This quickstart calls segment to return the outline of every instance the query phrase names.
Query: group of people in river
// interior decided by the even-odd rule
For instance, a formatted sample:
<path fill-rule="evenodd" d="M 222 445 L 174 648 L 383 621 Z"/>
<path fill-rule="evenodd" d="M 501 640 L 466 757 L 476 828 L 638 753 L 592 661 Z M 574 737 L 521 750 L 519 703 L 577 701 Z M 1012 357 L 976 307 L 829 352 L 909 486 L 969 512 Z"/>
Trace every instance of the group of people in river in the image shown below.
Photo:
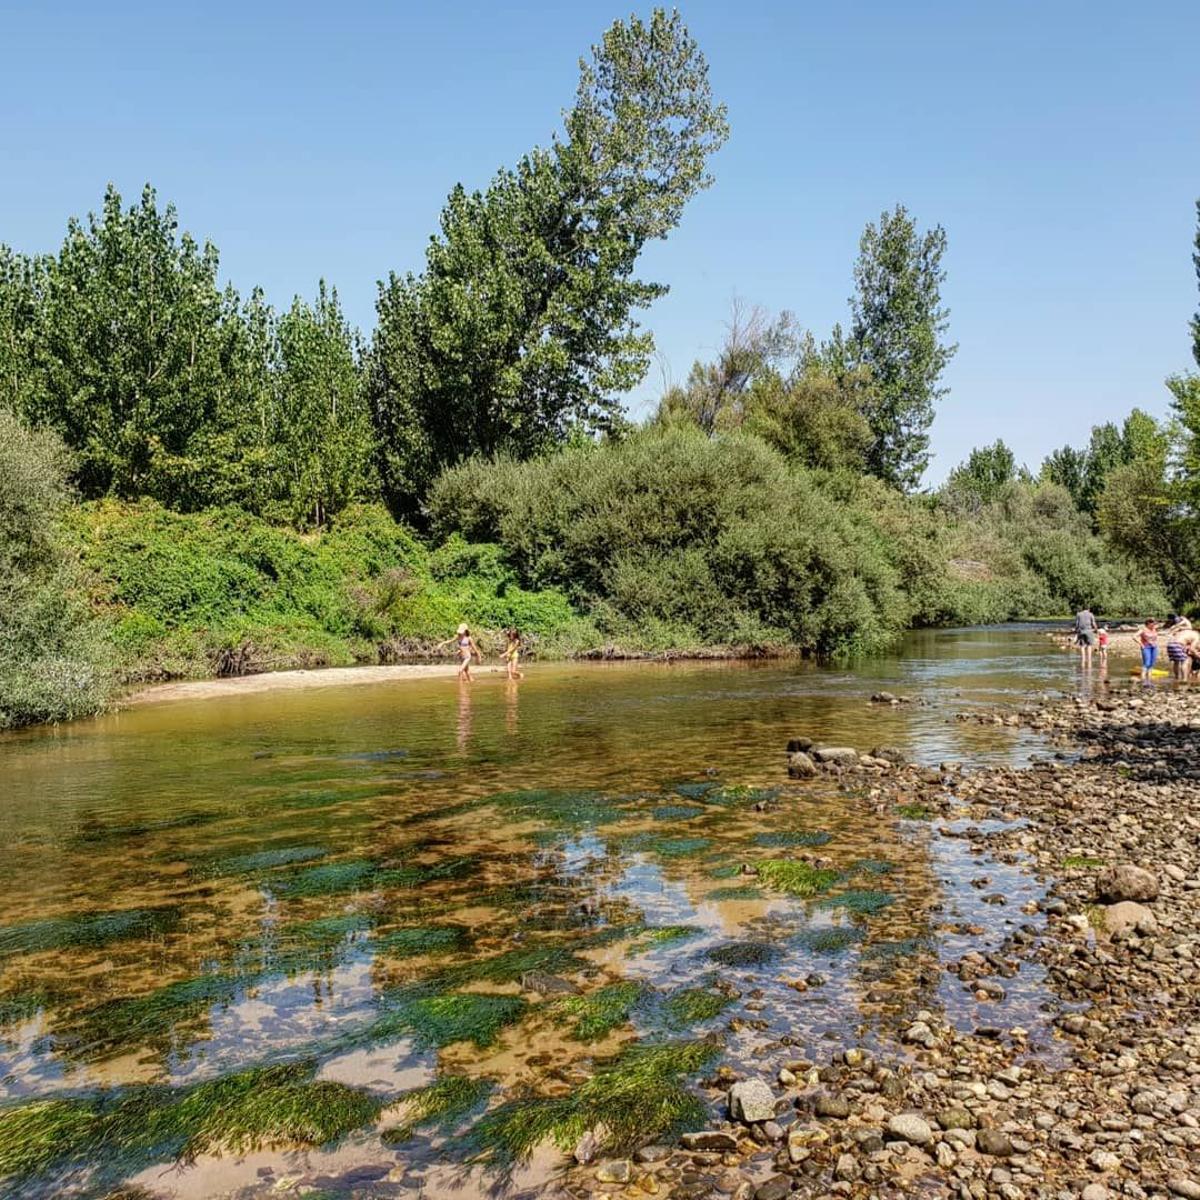
<path fill-rule="evenodd" d="M 1156 618 L 1148 617 L 1137 629 L 1135 635 L 1141 659 L 1141 679 L 1148 680 L 1156 673 L 1167 674 L 1157 667 L 1160 637 L 1166 635 L 1166 653 L 1171 677 L 1179 681 L 1189 680 L 1194 673 L 1200 673 L 1200 634 L 1185 615 L 1171 614 L 1161 626 Z M 1075 615 L 1074 634 L 1084 670 L 1091 667 L 1094 654 L 1098 654 L 1102 668 L 1106 667 L 1110 640 L 1108 627 L 1099 623 L 1091 610 L 1085 607 Z"/>
<path fill-rule="evenodd" d="M 456 646 L 460 659 L 459 680 L 466 683 L 474 682 L 470 670 L 473 657 L 482 666 L 483 656 L 467 624 L 462 622 L 458 627 L 455 635 L 438 644 L 434 649 L 439 650 L 452 645 Z M 524 677 L 519 667 L 522 644 L 521 634 L 515 627 L 504 630 L 506 645 L 503 655 L 508 679 L 518 680 Z"/>

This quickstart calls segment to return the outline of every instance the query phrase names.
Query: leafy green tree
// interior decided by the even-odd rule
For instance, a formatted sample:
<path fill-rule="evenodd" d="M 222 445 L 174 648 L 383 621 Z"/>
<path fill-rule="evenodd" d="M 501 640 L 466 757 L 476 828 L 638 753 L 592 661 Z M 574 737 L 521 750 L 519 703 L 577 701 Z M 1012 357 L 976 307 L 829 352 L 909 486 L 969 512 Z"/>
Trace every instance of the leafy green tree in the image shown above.
<path fill-rule="evenodd" d="M 861 238 L 859 256 L 854 269 L 856 289 L 851 301 L 851 327 L 843 349 L 852 364 L 871 370 L 879 391 L 877 404 L 870 417 L 874 438 L 867 460 L 870 472 L 902 489 L 916 488 L 928 463 L 929 430 L 936 402 L 946 391 L 938 386 L 943 372 L 957 347 L 944 341 L 950 313 L 941 304 L 941 288 L 946 276 L 942 263 L 947 234 L 940 226 L 922 234 L 905 208 L 898 204 L 894 210 L 882 213 L 878 224 L 868 224 Z M 834 342 L 842 343 L 839 330 Z"/>
<path fill-rule="evenodd" d="M 635 314 L 665 292 L 665 287 L 633 277 L 637 261 L 647 241 L 664 237 L 678 224 L 687 201 L 711 182 L 705 164 L 728 134 L 724 107 L 713 102 L 704 57 L 677 15 L 655 10 L 647 24 L 636 18 L 613 24 L 581 67 L 576 100 L 550 150 L 534 149 L 514 169 L 500 171 L 485 192 L 469 194 L 460 186 L 450 194 L 422 276 L 391 277 L 380 289 L 370 385 L 385 489 L 392 506 L 412 509 L 439 469 L 474 453 L 529 456 L 564 440 L 575 426 L 603 430 L 617 415 L 616 395 L 634 386 L 648 370 L 653 340 L 636 323 Z"/>
<path fill-rule="evenodd" d="M 40 294 L 43 286 L 44 261 L 17 254 L 6 246 L 0 246 L 0 408 L 6 408 L 15 413 L 25 413 L 30 409 L 35 382 L 34 363 L 35 329 Z"/>
<path fill-rule="evenodd" d="M 1066 489 L 1072 497 L 1077 507 L 1081 506 L 1087 475 L 1088 466 L 1086 451 L 1079 450 L 1067 445 L 1051 453 L 1043 462 L 1040 474 L 1042 481 L 1056 484 Z"/>
<path fill-rule="evenodd" d="M 217 286 L 218 256 L 212 244 L 199 245 L 186 233 L 180 235 L 174 207 L 158 208 L 153 189 L 146 187 L 139 202 L 126 211 L 115 188 L 108 187 L 100 215 L 89 217 L 87 225 L 72 221 L 60 253 L 35 267 L 37 293 L 26 335 L 31 347 L 31 379 L 19 406 L 34 421 L 58 429 L 76 454 L 76 478 L 84 495 L 156 496 L 168 503 L 202 503 L 212 471 L 225 472 L 223 461 L 196 457 L 208 432 L 242 416 L 252 389 L 252 376 L 265 366 L 246 357 L 243 320 L 236 292 Z"/>
<path fill-rule="evenodd" d="M 993 445 L 973 449 L 965 462 L 952 472 L 947 482 L 948 487 L 962 492 L 984 504 L 998 500 L 1017 477 L 1017 468 L 1013 451 L 999 438 Z"/>
<path fill-rule="evenodd" d="M 1198 367 L 1200 367 L 1200 308 L 1199 306 L 1191 322 L 1191 328 L 1193 339 L 1193 354 Z M 1196 201 L 1197 216 L 1197 230 L 1194 245 L 1193 261 L 1196 273 L 1198 286 L 1200 286 L 1200 199 Z"/>
<path fill-rule="evenodd" d="M 352 502 L 368 498 L 374 490 L 374 437 L 364 390 L 355 335 L 343 315 L 336 292 L 321 281 L 314 308 L 297 298 L 278 324 L 279 365 L 276 444 L 286 488 L 286 500 L 293 520 L 318 526 Z"/>

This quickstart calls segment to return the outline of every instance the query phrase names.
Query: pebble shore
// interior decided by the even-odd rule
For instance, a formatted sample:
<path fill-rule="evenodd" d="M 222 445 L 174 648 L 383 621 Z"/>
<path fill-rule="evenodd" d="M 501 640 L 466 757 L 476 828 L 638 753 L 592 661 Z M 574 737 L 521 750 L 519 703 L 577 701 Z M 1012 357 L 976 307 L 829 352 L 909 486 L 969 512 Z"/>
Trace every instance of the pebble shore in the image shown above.
<path fill-rule="evenodd" d="M 789 760 L 792 777 L 836 784 L 862 797 L 865 819 L 885 819 L 900 805 L 921 805 L 933 814 L 932 837 L 966 837 L 981 856 L 1029 864 L 1046 886 L 1045 898 L 1012 928 L 998 952 L 970 952 L 937 968 L 953 973 L 981 1002 L 1004 994 L 1005 982 L 1025 972 L 1039 972 L 1049 993 L 1044 1040 L 1021 1028 L 953 1027 L 938 1010 L 917 1011 L 887 1057 L 852 1044 L 766 1046 L 756 1075 L 720 1068 L 703 1083 L 708 1097 L 727 1118 L 674 1144 L 644 1146 L 628 1158 L 598 1158 L 595 1137 L 576 1148 L 577 1165 L 556 1185 L 562 1196 L 638 1199 L 647 1196 L 781 1200 L 786 1196 L 1029 1198 L 1104 1200 L 1111 1197 L 1200 1200 L 1200 935 L 1200 692 L 1132 688 L 1087 701 L 1054 701 L 972 719 L 1032 727 L 1047 737 L 1052 752 L 1027 768 L 914 767 L 883 747 L 867 753 L 792 744 Z"/>

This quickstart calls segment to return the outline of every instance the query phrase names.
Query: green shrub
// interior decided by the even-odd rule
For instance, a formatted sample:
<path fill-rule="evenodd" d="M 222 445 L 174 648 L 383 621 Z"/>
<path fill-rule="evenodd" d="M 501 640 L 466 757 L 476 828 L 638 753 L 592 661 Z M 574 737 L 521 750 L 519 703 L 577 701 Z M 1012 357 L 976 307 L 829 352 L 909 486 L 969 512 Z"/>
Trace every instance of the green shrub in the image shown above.
<path fill-rule="evenodd" d="M 59 438 L 48 431 L 31 431 L 7 410 L 0 409 L 0 730 L 39 721 L 61 721 L 92 714 L 103 707 L 109 690 L 99 626 L 88 609 L 77 563 L 62 539 L 61 522 L 69 501 L 66 481 L 71 459 Z"/>

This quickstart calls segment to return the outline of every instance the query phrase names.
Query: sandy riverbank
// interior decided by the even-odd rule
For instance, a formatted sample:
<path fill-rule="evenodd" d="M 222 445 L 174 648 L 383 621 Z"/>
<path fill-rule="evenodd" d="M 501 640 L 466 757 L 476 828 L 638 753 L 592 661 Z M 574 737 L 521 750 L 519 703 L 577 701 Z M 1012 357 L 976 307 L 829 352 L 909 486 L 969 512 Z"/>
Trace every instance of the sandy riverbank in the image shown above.
<path fill-rule="evenodd" d="M 453 678 L 459 670 L 457 662 L 429 664 L 366 665 L 349 667 L 282 671 L 222 678 L 177 681 L 144 687 L 131 693 L 120 702 L 124 705 L 137 705 L 177 700 L 205 699 L 278 690 L 303 690 L 315 688 L 435 678 Z M 504 675 L 504 665 L 473 665 L 472 674 L 477 677 Z"/>

